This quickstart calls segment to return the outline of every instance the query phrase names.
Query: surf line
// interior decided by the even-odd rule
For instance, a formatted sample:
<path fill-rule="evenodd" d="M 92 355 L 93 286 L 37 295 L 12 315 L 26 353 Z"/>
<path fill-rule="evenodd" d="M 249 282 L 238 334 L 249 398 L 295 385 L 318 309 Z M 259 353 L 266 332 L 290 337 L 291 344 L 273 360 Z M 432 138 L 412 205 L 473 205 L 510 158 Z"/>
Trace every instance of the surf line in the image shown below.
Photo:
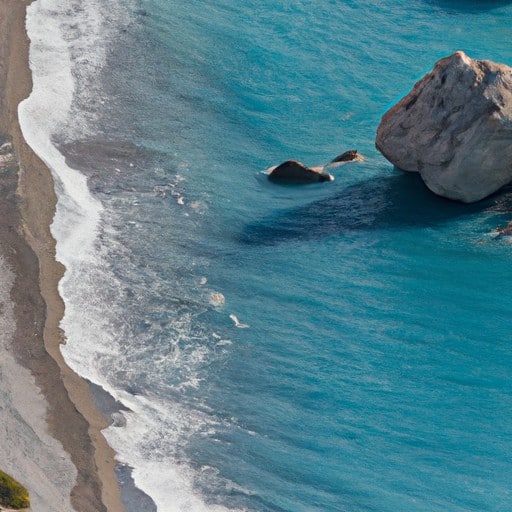
<path fill-rule="evenodd" d="M 247 324 L 241 323 L 237 317 L 233 314 L 230 314 L 229 317 L 233 322 L 235 326 L 235 327 L 243 329 L 245 328 L 249 328 L 250 326 Z"/>

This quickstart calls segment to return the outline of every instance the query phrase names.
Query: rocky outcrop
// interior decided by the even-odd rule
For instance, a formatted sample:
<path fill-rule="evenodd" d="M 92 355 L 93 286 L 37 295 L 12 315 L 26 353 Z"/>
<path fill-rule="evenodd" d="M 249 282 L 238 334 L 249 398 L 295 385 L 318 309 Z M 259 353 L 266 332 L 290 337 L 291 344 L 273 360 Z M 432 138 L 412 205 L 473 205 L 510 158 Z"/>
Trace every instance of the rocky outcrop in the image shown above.
<path fill-rule="evenodd" d="M 364 157 L 356 150 L 349 150 L 336 157 L 329 163 L 322 166 L 314 167 L 308 167 L 300 162 L 292 160 L 287 161 L 277 166 L 267 170 L 269 180 L 276 182 L 289 183 L 312 183 L 330 181 L 334 181 L 334 176 L 324 171 L 328 168 L 335 168 L 347 163 L 357 161 L 364 161 Z"/>
<path fill-rule="evenodd" d="M 512 67 L 483 60 L 473 60 L 460 51 L 437 62 L 433 70 L 418 82 L 407 96 L 385 113 L 377 130 L 376 146 L 389 161 L 402 170 L 419 172 L 428 187 L 438 195 L 465 202 L 475 202 L 491 194 L 512 181 Z"/>

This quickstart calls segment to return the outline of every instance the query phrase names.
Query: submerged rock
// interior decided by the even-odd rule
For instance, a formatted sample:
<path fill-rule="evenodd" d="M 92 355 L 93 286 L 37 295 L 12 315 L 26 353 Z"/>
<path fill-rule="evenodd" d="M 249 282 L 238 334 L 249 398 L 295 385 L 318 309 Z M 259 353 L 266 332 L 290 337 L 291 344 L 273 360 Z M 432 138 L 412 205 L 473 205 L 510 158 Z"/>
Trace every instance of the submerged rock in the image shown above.
<path fill-rule="evenodd" d="M 298 183 L 312 183 L 330 181 L 334 181 L 334 176 L 324 170 L 327 168 L 333 168 L 352 161 L 362 161 L 365 159 L 355 150 L 349 150 L 338 156 L 329 163 L 325 165 L 316 167 L 308 167 L 298 161 L 290 160 L 268 170 L 268 176 L 269 180 L 277 182 Z"/>
<path fill-rule="evenodd" d="M 512 181 L 512 67 L 483 60 L 473 60 L 460 51 L 437 62 L 433 70 L 418 82 L 407 96 L 385 113 L 377 130 L 376 147 L 389 161 L 402 170 L 419 172 L 428 187 L 438 195 L 468 203 L 477 201 L 491 194 Z"/>

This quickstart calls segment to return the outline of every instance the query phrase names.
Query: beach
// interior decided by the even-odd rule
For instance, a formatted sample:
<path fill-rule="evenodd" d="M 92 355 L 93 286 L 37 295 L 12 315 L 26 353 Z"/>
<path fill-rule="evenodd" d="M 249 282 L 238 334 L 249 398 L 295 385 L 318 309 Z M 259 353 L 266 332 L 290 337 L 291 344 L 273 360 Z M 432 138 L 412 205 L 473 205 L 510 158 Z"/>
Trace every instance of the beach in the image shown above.
<path fill-rule="evenodd" d="M 29 489 L 34 511 L 207 512 L 369 512 L 460 512 L 503 509 L 511 502 L 512 402 L 510 327 L 511 294 L 506 285 L 512 258 L 511 237 L 496 231 L 511 221 L 512 201 L 510 188 L 472 206 L 434 196 L 416 173 L 400 173 L 375 147 L 375 134 L 384 113 L 442 58 L 461 50 L 474 59 L 511 64 L 510 29 L 512 2 L 369 0 L 330 3 L 221 0 L 217 2 L 149 0 L 0 0 L 0 467 Z M 274 183 L 261 171 L 290 159 L 313 167 L 355 148 L 366 160 L 331 170 L 335 181 L 294 186 Z"/>
<path fill-rule="evenodd" d="M 0 143 L 4 155 L 0 162 L 0 300 L 1 304 L 0 365 L 0 409 L 2 413 L 2 426 L 0 430 L 0 467 L 22 483 L 29 490 L 33 511 L 123 511 L 115 471 L 114 453 L 100 432 L 108 423 L 93 403 L 87 383 L 70 370 L 62 358 L 59 347 L 64 341 L 59 325 L 65 308 L 56 288 L 64 270 L 55 260 L 55 242 L 50 233 L 50 225 L 54 216 L 56 200 L 51 173 L 26 144 L 20 129 L 17 114 L 18 104 L 31 93 L 31 76 L 28 60 L 29 43 L 25 30 L 25 10 L 30 1 L 0 0 Z"/>

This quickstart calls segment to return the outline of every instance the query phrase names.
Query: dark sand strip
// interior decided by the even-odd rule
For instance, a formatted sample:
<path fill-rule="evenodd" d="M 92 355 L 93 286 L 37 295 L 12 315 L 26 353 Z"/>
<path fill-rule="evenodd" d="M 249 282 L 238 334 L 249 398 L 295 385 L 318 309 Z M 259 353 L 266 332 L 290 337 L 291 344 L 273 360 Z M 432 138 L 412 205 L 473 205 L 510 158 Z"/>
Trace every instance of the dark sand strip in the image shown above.
<path fill-rule="evenodd" d="M 113 450 L 109 447 L 100 431 L 108 424 L 92 402 L 87 384 L 68 368 L 58 348 L 64 338 L 59 326 L 65 308 L 56 288 L 64 270 L 55 260 L 55 243 L 49 229 L 55 210 L 56 199 L 50 172 L 24 141 L 17 118 L 17 106 L 31 91 L 31 76 L 28 64 L 28 41 L 25 31 L 25 10 L 30 0 L 0 0 L 0 135 L 12 140 L 19 165 L 13 167 L 14 172 L 0 174 L 2 194 L 0 201 L 0 235 L 6 258 L 15 276 L 12 294 L 16 324 L 12 348 L 15 359 L 32 373 L 47 402 L 47 420 L 50 434 L 60 442 L 78 471 L 77 480 L 71 494 L 71 504 L 79 512 L 123 511 L 118 483 L 114 471 L 115 463 Z"/>

